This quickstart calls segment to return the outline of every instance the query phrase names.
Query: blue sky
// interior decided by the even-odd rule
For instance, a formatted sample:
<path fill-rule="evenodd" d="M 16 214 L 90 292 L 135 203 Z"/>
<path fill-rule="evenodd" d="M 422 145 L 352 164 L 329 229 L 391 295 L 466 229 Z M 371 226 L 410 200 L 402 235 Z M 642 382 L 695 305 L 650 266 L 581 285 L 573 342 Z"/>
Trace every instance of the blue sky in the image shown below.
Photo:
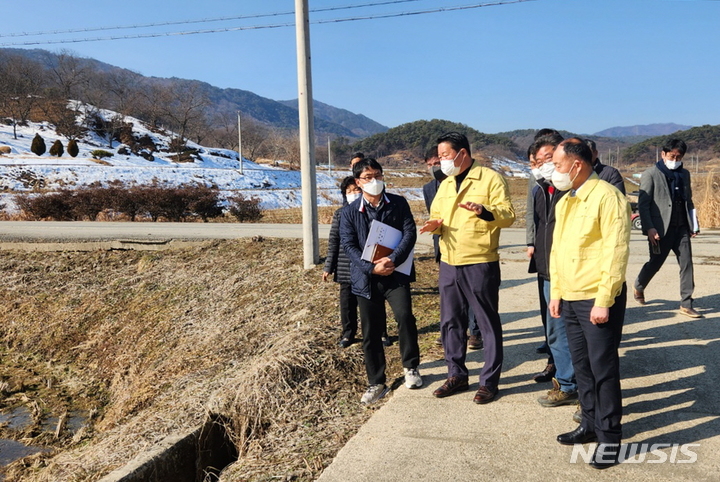
<path fill-rule="evenodd" d="M 421 119 L 437 118 L 460 122 L 487 133 L 526 128 L 552 127 L 587 134 L 615 126 L 672 122 L 689 125 L 720 124 L 720 0 L 536 0 L 462 10 L 310 25 L 314 98 L 323 102 L 361 114 L 390 127 Z M 225 0 L 126 0 L 122 2 L 35 0 L 30 8 L 25 2 L 4 2 L 0 46 L 70 51 L 151 76 L 199 79 L 218 86 L 244 89 L 275 100 L 297 98 L 295 27 L 252 29 L 229 32 L 54 44 L 42 43 L 48 41 L 256 26 L 293 23 L 292 15 L 130 29 L 54 34 L 49 32 L 293 12 L 295 1 Z M 406 0 L 385 5 L 311 13 L 310 22 L 492 3 L 475 0 Z M 310 0 L 310 10 L 377 3 L 383 0 Z M 23 32 L 43 35 L 7 36 Z M 35 40 L 40 45 L 18 45 Z"/>

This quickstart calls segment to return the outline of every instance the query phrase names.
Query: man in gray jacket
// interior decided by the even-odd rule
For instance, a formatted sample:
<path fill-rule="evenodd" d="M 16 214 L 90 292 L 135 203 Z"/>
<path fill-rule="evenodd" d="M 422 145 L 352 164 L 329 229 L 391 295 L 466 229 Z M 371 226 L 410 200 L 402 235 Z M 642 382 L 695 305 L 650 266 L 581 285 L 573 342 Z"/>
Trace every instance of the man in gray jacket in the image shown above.
<path fill-rule="evenodd" d="M 676 254 L 680 268 L 680 286 L 681 298 L 680 313 L 693 318 L 703 317 L 692 307 L 694 286 L 693 264 L 690 238 L 695 236 L 700 232 L 692 197 L 690 173 L 682 167 L 682 159 L 687 150 L 685 142 L 679 139 L 669 139 L 662 148 L 662 159 L 643 173 L 638 198 L 638 208 L 641 218 L 643 233 L 648 235 L 650 258 L 640 271 L 634 285 L 634 299 L 641 304 L 645 304 L 645 290 L 649 282 L 662 266 L 671 250 Z"/>

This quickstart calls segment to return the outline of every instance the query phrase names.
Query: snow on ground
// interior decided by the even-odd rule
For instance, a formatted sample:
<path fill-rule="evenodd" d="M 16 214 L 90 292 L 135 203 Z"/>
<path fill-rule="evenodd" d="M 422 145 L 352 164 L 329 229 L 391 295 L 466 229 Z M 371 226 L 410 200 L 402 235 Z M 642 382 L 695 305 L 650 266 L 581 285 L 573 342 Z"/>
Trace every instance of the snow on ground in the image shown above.
<path fill-rule="evenodd" d="M 14 210 L 13 193 L 26 192 L 37 187 L 47 189 L 72 189 L 92 184 L 105 186 L 119 181 L 127 185 L 145 185 L 154 184 L 172 186 L 187 184 L 198 184 L 217 187 L 225 197 L 239 191 L 247 197 L 259 197 L 263 209 L 301 207 L 301 172 L 258 164 L 244 159 L 241 164 L 235 151 L 225 149 L 207 148 L 188 141 L 187 146 L 198 150 L 198 158 L 192 162 L 175 162 L 173 153 L 168 152 L 172 133 L 150 128 L 140 120 L 127 116 L 123 120 L 132 124 L 136 138 L 148 135 L 161 152 L 153 152 L 154 160 L 150 161 L 139 155 L 117 153 L 124 146 L 114 141 L 111 149 L 107 140 L 92 132 L 78 139 L 79 153 L 74 159 L 65 152 L 62 157 L 50 156 L 47 152 L 38 157 L 29 150 L 36 132 L 43 137 L 48 152 L 53 142 L 59 139 L 67 151 L 67 139 L 57 133 L 49 122 L 31 123 L 17 127 L 18 139 L 13 139 L 13 127 L 0 123 L 0 146 L 5 145 L 11 147 L 11 153 L 0 157 L 0 204 L 5 204 L 7 210 Z M 319 206 L 340 204 L 339 181 L 352 173 L 348 170 L 328 169 L 324 166 L 319 166 L 316 173 L 317 199 Z M 528 168 L 517 161 L 501 158 L 493 158 L 493 167 L 508 176 L 527 177 Z M 410 200 L 422 200 L 422 188 L 388 188 L 393 192 L 401 194 Z M 76 110 L 80 112 L 91 109 L 106 120 L 118 115 L 114 112 L 73 103 Z M 91 151 L 100 149 L 113 153 L 101 162 L 92 158 Z M 422 174 L 387 169 L 387 173 L 396 177 L 414 177 Z"/>
<path fill-rule="evenodd" d="M 530 174 L 530 170 L 527 162 L 523 162 L 519 160 L 513 160 L 506 158 L 490 157 L 493 169 L 509 177 L 514 177 L 527 178 Z"/>

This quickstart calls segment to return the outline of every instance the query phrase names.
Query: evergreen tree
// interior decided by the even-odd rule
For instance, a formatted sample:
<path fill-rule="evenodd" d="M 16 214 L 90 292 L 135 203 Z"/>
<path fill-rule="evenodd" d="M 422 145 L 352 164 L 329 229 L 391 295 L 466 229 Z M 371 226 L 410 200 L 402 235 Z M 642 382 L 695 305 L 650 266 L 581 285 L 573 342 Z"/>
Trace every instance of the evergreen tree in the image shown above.
<path fill-rule="evenodd" d="M 35 137 L 33 139 L 31 146 L 31 151 L 38 156 L 42 156 L 46 151 L 46 147 L 45 143 L 43 139 L 40 135 L 36 133 Z"/>
<path fill-rule="evenodd" d="M 61 141 L 58 139 L 51 146 L 49 151 L 50 155 L 60 157 L 64 154 L 64 149 Z"/>
<path fill-rule="evenodd" d="M 73 158 L 77 156 L 79 152 L 79 149 L 77 143 L 75 139 L 71 139 L 68 143 L 67 148 L 67 153 Z"/>

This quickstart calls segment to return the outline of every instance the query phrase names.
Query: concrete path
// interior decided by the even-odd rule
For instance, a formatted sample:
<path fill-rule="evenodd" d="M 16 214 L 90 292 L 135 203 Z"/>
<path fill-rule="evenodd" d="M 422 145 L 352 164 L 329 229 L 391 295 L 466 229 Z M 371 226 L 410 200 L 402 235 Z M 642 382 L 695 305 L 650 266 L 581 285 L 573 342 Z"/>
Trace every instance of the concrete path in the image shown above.
<path fill-rule="evenodd" d="M 694 320 L 678 314 L 679 287 L 677 263 L 671 256 L 645 292 L 649 303 L 641 307 L 630 297 L 620 353 L 624 402 L 624 443 L 665 443 L 664 448 L 642 447 L 636 464 L 629 461 L 601 472 L 589 467 L 580 456 L 572 463 L 573 447 L 562 446 L 554 440 L 558 434 L 578 427 L 571 419 L 575 406 L 543 408 L 536 401 L 551 385 L 531 382 L 531 376 L 545 367 L 546 358 L 534 352 L 542 340 L 534 275 L 527 274 L 523 229 L 503 230 L 501 309 L 504 331 L 505 359 L 498 400 L 484 406 L 472 402 L 482 361 L 480 351 L 469 351 L 472 390 L 443 399 L 434 398 L 431 392 L 442 384 L 447 374 L 441 355 L 433 357 L 424 354 L 420 368 L 426 385 L 418 391 L 399 386 L 341 451 L 318 480 L 322 482 L 491 480 L 527 481 L 615 480 L 620 481 L 720 481 L 720 325 L 716 307 L 720 304 L 719 233 L 704 234 L 692 241 L 696 264 L 696 307 L 706 318 Z M 646 238 L 633 232 L 628 279 L 631 283 L 647 257 Z M 583 447 L 592 454 L 594 443 Z M 683 447 L 670 444 L 695 444 Z"/>

